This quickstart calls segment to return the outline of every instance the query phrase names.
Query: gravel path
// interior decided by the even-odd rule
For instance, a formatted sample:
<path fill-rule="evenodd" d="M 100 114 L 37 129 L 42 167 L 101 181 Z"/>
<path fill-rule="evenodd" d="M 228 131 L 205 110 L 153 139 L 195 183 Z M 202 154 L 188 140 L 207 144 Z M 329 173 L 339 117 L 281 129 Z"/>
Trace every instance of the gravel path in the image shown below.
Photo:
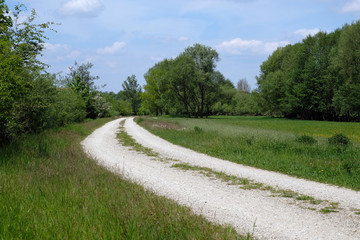
<path fill-rule="evenodd" d="M 268 239 L 360 239 L 360 216 L 354 213 L 360 210 L 360 192 L 295 178 L 285 175 L 244 166 L 204 155 L 172 144 L 152 134 L 135 124 L 132 118 L 127 118 L 124 126 L 127 133 L 144 146 L 152 149 L 160 155 L 154 158 L 132 150 L 119 144 L 115 137 L 123 118 L 113 121 L 96 130 L 82 142 L 85 151 L 93 158 L 112 171 L 119 173 L 129 179 L 138 183 L 160 195 L 173 199 L 179 203 L 192 208 L 195 213 L 204 215 L 207 219 L 224 224 L 230 224 L 240 233 L 254 233 L 254 237 Z M 289 190 L 324 201 L 319 206 L 333 202 L 338 203 L 337 212 L 325 214 L 315 210 L 307 203 L 300 202 L 292 198 L 271 197 L 271 192 L 257 189 L 245 190 L 236 185 L 230 185 L 219 180 L 214 180 L 197 172 L 191 171 L 186 171 L 170 167 L 176 163 L 188 163 L 192 165 L 210 168 L 215 171 L 255 181 L 278 189 Z"/>

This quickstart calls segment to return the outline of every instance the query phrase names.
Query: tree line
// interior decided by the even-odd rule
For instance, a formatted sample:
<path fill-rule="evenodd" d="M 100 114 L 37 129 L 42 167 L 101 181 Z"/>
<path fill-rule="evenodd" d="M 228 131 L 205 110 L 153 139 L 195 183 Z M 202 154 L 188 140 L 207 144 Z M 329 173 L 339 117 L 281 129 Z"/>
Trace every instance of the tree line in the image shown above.
<path fill-rule="evenodd" d="M 123 86 L 124 90 L 117 94 L 101 92 L 94 82 L 100 78 L 89 73 L 94 64 L 89 63 L 83 64 L 76 63 L 70 68 L 70 72 L 65 76 L 46 73 L 47 65 L 39 61 L 38 57 L 44 49 L 44 43 L 47 39 L 45 32 L 52 29 L 55 24 L 51 22 L 36 24 L 36 13 L 34 9 L 25 21 L 19 21 L 19 16 L 26 8 L 22 4 L 15 6 L 14 10 L 10 11 L 4 0 L 0 0 L 0 145 L 24 134 L 37 133 L 46 129 L 58 127 L 74 122 L 80 122 L 86 119 L 119 115 L 135 115 L 140 107 L 140 95 L 141 89 L 136 82 L 135 76 L 128 77 Z"/>
<path fill-rule="evenodd" d="M 187 48 L 176 59 L 166 59 L 153 66 L 145 75 L 146 84 L 142 96 L 142 107 L 145 112 L 156 114 L 183 114 L 189 117 L 204 117 L 214 114 L 242 115 L 242 114 L 279 116 L 312 120 L 349 121 L 360 121 L 360 20 L 350 25 L 345 26 L 330 33 L 320 32 L 313 36 L 309 36 L 298 43 L 278 48 L 260 67 L 260 74 L 257 78 L 257 88 L 250 92 L 249 86 L 246 79 L 242 79 L 237 83 L 237 88 L 216 69 L 216 64 L 219 60 L 218 53 L 209 47 L 198 44 Z"/>
<path fill-rule="evenodd" d="M 261 97 L 266 111 L 287 117 L 295 117 L 303 119 L 319 120 L 352 121 L 360 121 L 360 20 L 350 25 L 346 25 L 342 28 L 330 33 L 320 32 L 314 36 L 309 36 L 299 43 L 277 49 L 261 66 L 261 72 L 257 79 L 258 87 L 257 91 Z"/>

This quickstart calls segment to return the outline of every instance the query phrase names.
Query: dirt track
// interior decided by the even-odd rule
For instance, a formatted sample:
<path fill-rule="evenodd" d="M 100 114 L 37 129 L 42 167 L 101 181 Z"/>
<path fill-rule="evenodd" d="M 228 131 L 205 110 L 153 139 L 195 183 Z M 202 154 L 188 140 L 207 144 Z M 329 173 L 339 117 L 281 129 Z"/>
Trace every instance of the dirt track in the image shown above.
<path fill-rule="evenodd" d="M 244 166 L 207 156 L 169 143 L 151 134 L 133 122 L 133 118 L 126 118 L 125 129 L 136 141 L 158 153 L 158 157 L 150 157 L 120 145 L 116 139 L 116 133 L 119 127 L 120 119 L 111 122 L 98 129 L 82 142 L 85 151 L 92 157 L 112 171 L 117 172 L 153 191 L 176 201 L 193 209 L 195 213 L 204 215 L 209 220 L 232 225 L 241 233 L 254 232 L 255 237 L 270 239 L 360 239 L 360 215 L 355 214 L 360 208 L 360 193 L 355 191 L 295 178 L 280 174 Z M 282 190 L 291 190 L 301 195 L 312 197 L 317 200 L 322 200 L 322 204 L 314 205 L 292 198 L 276 197 L 271 197 L 272 193 L 268 191 L 256 189 L 250 190 L 241 189 L 238 185 L 230 185 L 219 180 L 215 180 L 194 171 L 186 171 L 170 167 L 176 163 L 186 163 L 196 166 L 209 168 L 217 172 L 223 172 L 229 175 L 244 178 Z M 336 212 L 325 214 L 318 211 L 327 206 L 331 203 L 338 203 Z"/>

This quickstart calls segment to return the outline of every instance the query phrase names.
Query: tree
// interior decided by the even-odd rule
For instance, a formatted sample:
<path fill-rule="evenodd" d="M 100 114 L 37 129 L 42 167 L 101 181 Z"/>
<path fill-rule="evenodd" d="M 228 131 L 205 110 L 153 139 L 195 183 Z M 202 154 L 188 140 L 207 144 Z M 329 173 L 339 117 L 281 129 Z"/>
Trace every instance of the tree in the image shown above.
<path fill-rule="evenodd" d="M 37 82 L 34 80 L 42 78 L 41 73 L 44 69 L 44 64 L 37 60 L 37 56 L 43 51 L 43 44 L 46 38 L 45 31 L 51 27 L 52 23 L 35 24 L 36 14 L 34 9 L 25 21 L 19 21 L 20 13 L 25 9 L 24 5 L 15 6 L 15 10 L 10 12 L 4 1 L 0 0 L 0 141 L 13 138 L 23 133 L 37 131 L 38 127 L 44 125 L 41 123 L 35 124 L 39 108 L 36 105 L 40 99 L 46 101 L 47 96 L 39 96 L 36 92 Z"/>
<path fill-rule="evenodd" d="M 335 91 L 334 102 L 334 106 L 341 118 L 345 118 L 345 120 L 356 120 L 360 121 L 360 67 L 360 41 L 359 43 L 360 35 L 360 20 L 351 25 L 345 25 L 338 44 L 338 52 L 333 61 L 337 73 L 339 73 L 338 80 L 342 85 Z"/>
<path fill-rule="evenodd" d="M 273 53 L 261 66 L 261 73 L 258 79 L 258 91 L 263 100 L 268 111 L 288 117 L 298 117 L 302 119 L 321 120 L 333 120 L 360 121 L 360 101 L 358 96 L 360 95 L 360 44 L 358 40 L 360 37 L 360 20 L 350 25 L 345 25 L 342 29 L 338 29 L 331 33 L 320 32 L 314 36 L 309 36 L 300 43 L 280 48 Z"/>
<path fill-rule="evenodd" d="M 152 112 L 159 114 L 164 112 L 167 113 L 186 114 L 188 116 L 201 117 L 208 116 L 212 111 L 212 107 L 219 99 L 221 95 L 220 85 L 225 84 L 229 83 L 220 72 L 215 71 L 216 63 L 219 59 L 217 52 L 209 47 L 204 46 L 196 43 L 194 46 L 186 48 L 179 56 L 174 59 L 166 59 L 152 67 L 145 75 L 145 79 L 147 83 L 144 87 L 145 91 L 142 95 L 143 106 Z"/>
<path fill-rule="evenodd" d="M 239 92 L 240 91 L 249 93 L 251 90 L 251 89 L 246 79 L 247 78 L 242 78 L 244 79 L 240 79 L 237 84 L 237 88 Z"/>
<path fill-rule="evenodd" d="M 170 68 L 170 60 L 165 59 L 154 66 L 148 70 L 148 71 L 144 76 L 146 83 L 144 87 L 144 91 L 141 95 L 141 97 L 143 108 L 148 110 L 152 113 L 155 113 L 157 117 L 158 115 L 168 111 L 169 105 L 168 97 L 169 88 L 169 84 L 166 84 L 167 75 Z"/>
<path fill-rule="evenodd" d="M 216 82 L 217 78 L 212 78 L 212 74 L 214 73 L 216 66 L 216 62 L 219 61 L 219 56 L 215 49 L 199 44 L 195 44 L 194 46 L 186 48 L 183 54 L 192 57 L 196 67 L 196 78 L 197 90 L 195 95 L 197 99 L 194 100 L 198 102 L 198 110 L 194 116 L 203 118 L 204 114 L 208 115 L 211 105 L 215 103 L 214 99 L 211 95 L 212 92 L 219 91 L 219 86 Z"/>
<path fill-rule="evenodd" d="M 126 80 L 122 85 L 123 89 L 119 94 L 121 99 L 124 100 L 129 101 L 131 105 L 133 115 L 137 115 L 141 105 L 141 101 L 140 96 L 142 91 L 141 87 L 137 82 L 136 75 L 131 75 L 133 76 L 128 76 Z"/>
<path fill-rule="evenodd" d="M 94 118 L 98 117 L 98 110 L 95 104 L 96 98 L 96 92 L 97 88 L 95 85 L 95 80 L 99 80 L 99 76 L 91 76 L 90 70 L 93 66 L 93 64 L 89 62 L 89 63 L 79 65 L 76 61 L 74 66 L 70 68 L 70 73 L 65 77 L 64 81 L 66 87 L 70 87 L 72 89 L 84 100 L 87 114 L 86 118 Z"/>

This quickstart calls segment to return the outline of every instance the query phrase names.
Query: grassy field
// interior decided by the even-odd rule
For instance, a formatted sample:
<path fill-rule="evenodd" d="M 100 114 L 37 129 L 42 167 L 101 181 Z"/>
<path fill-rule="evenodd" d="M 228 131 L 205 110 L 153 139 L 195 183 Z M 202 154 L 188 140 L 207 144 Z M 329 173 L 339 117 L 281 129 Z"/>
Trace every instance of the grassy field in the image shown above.
<path fill-rule="evenodd" d="M 193 215 L 190 210 L 162 197 L 159 197 L 137 185 L 124 180 L 119 176 L 111 173 L 99 166 L 84 154 L 79 143 L 86 136 L 110 119 L 102 119 L 81 124 L 71 125 L 61 129 L 46 132 L 39 135 L 27 136 L 9 145 L 0 148 L 0 239 L 249 239 L 236 234 L 232 228 L 219 226 L 208 222 L 202 217 Z"/>
<path fill-rule="evenodd" d="M 312 121 L 291 120 L 278 118 L 264 117 L 228 117 L 222 116 L 205 119 L 194 119 L 165 117 L 138 119 L 139 123 L 155 134 L 169 141 L 182 146 L 217 157 L 239 163 L 264 169 L 276 171 L 299 177 L 360 190 L 360 123 L 347 123 Z M 350 138 L 350 144 L 345 146 L 329 144 L 328 138 L 340 133 Z"/>

